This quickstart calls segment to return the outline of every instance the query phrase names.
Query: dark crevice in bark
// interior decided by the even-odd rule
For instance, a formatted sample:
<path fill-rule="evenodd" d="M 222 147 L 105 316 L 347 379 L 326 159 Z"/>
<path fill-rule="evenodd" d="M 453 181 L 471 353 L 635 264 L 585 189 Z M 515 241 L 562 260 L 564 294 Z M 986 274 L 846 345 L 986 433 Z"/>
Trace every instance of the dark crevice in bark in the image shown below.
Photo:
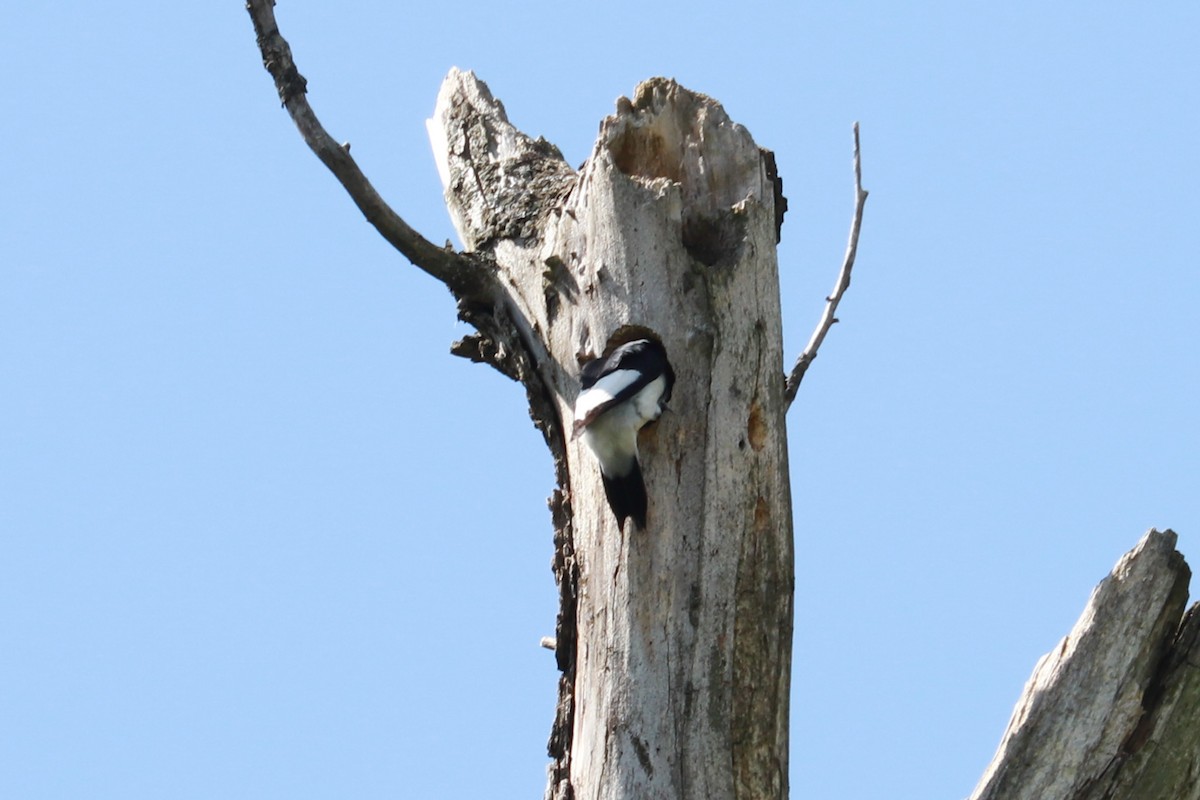
<path fill-rule="evenodd" d="M 1161 705 L 1168 686 L 1182 662 L 1186 661 L 1191 642 L 1196 636 L 1198 617 L 1197 606 L 1193 605 L 1184 615 L 1178 629 L 1163 642 L 1157 666 L 1143 694 L 1142 701 L 1142 715 L 1122 745 L 1120 751 L 1121 756 L 1127 757 L 1138 753 L 1149 740 L 1157 724 Z"/>
<path fill-rule="evenodd" d="M 563 425 L 546 378 L 537 367 L 538 355 L 533 351 L 534 345 L 520 336 L 521 325 L 510 318 L 500 303 L 488 308 L 463 302 L 459 306 L 459 318 L 475 327 L 478 333 L 465 336 L 452 346 L 451 353 L 489 365 L 525 387 L 531 420 L 544 438 L 553 458 L 557 486 L 548 501 L 554 528 L 552 569 L 559 592 L 559 609 L 556 620 L 555 643 L 556 664 L 561 673 L 554 721 L 547 748 L 552 760 L 547 796 L 551 800 L 571 800 L 574 795 L 570 780 L 571 749 L 574 724 L 575 672 L 577 632 L 577 600 L 579 572 L 575 557 L 573 512 L 569 498 L 569 475 Z"/>
<path fill-rule="evenodd" d="M 560 675 L 555 716 L 547 748 L 552 761 L 546 795 L 547 800 L 571 800 L 574 796 L 570 776 L 574 724 L 575 674 L 577 647 L 577 610 L 579 569 L 575 558 L 573 520 L 573 514 L 564 481 L 554 492 L 549 501 L 554 527 L 554 552 L 552 567 L 559 593 L 559 610 L 556 623 L 555 656 Z"/>
<path fill-rule="evenodd" d="M 741 247 L 745 239 L 745 217 L 731 210 L 707 217 L 696 215 L 685 216 L 682 225 L 682 244 L 692 257 L 709 268 L 734 263 L 739 260 Z"/>
<path fill-rule="evenodd" d="M 788 205 L 787 199 L 783 193 L 783 180 L 779 173 L 774 152 L 765 148 L 760 148 L 760 153 L 762 157 L 767 180 L 772 183 L 774 195 L 776 238 L 777 245 L 781 240 L 781 231 Z"/>
<path fill-rule="evenodd" d="M 460 317 L 479 331 L 455 344 L 452 353 L 489 364 L 525 387 L 531 420 L 541 433 L 553 457 L 556 487 L 548 501 L 554 528 L 552 569 L 560 597 L 555 629 L 555 656 L 560 675 L 555 716 L 547 747 L 552 760 L 546 797 L 555 800 L 570 800 L 574 793 L 570 777 L 575 712 L 578 570 L 576 559 L 566 439 L 555 392 L 578 371 L 576 365 L 554 363 L 535 321 L 527 318 L 517 297 L 498 279 L 494 298 L 482 306 L 461 305 Z M 577 175 L 564 161 L 558 148 L 543 139 L 534 139 L 510 127 L 502 105 L 482 82 L 467 73 L 473 92 L 460 84 L 453 100 L 438 108 L 450 160 L 450 195 L 457 196 L 463 205 L 455 211 L 471 222 L 460 231 L 473 250 L 488 253 L 502 240 L 534 251 L 551 214 L 561 214 L 562 202 L 577 184 Z M 550 323 L 563 305 L 577 302 L 579 291 L 576 279 L 560 256 L 552 255 L 543 262 L 540 289 Z"/>
<path fill-rule="evenodd" d="M 1163 766 L 1177 757 L 1181 739 L 1190 738 L 1185 732 L 1194 725 L 1194 709 L 1188 700 L 1189 684 L 1194 682 L 1193 653 L 1200 641 L 1200 604 L 1193 604 L 1184 614 L 1178 628 L 1164 640 L 1163 651 L 1143 697 L 1143 713 L 1107 769 L 1077 797 L 1089 800 L 1103 800 L 1135 796 L 1157 797 L 1183 793 L 1182 776 Z M 1196 749 L 1194 744 L 1183 744 L 1183 751 Z"/>

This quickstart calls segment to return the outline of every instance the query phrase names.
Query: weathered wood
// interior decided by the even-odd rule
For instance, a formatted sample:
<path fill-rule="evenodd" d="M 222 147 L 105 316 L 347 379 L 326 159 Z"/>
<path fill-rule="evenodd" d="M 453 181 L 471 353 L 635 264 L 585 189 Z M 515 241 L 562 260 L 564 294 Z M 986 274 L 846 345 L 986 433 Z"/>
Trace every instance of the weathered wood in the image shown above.
<path fill-rule="evenodd" d="M 556 637 L 559 664 L 564 670 L 548 797 L 605 798 L 782 798 L 787 796 L 787 732 L 793 585 L 791 511 L 786 457 L 779 294 L 776 261 L 776 182 L 767 174 L 768 155 L 712 100 L 661 78 L 645 82 L 604 121 L 594 151 L 576 175 L 551 146 L 516 132 L 486 88 L 471 74 L 454 71 L 445 81 L 430 128 L 455 225 L 468 248 L 489 252 L 508 294 L 503 310 L 521 330 L 556 417 L 545 425 L 563 435 L 577 394 L 579 363 L 636 334 L 661 337 L 678 375 L 670 412 L 642 435 L 643 466 L 650 498 L 649 530 L 618 529 L 606 503 L 594 458 L 576 441 L 563 439 L 562 485 L 552 501 L 558 531 L 556 565 L 565 606 Z"/>
<path fill-rule="evenodd" d="M 1194 608 L 1183 627 L 1181 623 L 1191 571 L 1175 548 L 1176 534 L 1151 530 L 1096 588 L 1075 628 L 1054 650 L 1039 661 L 1019 701 L 996 754 L 972 796 L 972 800 L 1010 800 L 1154 798 L 1176 800 L 1196 797 L 1200 744 L 1195 713 L 1200 700 L 1196 663 L 1197 615 Z"/>
<path fill-rule="evenodd" d="M 865 197 L 856 161 L 856 209 L 846 261 L 813 339 L 783 383 L 775 244 L 786 205 L 773 161 L 714 101 L 659 78 L 645 83 L 604 122 L 592 156 L 577 175 L 550 144 L 524 136 L 508 123 L 502 107 L 473 75 L 453 71 L 446 80 L 430 127 L 452 217 L 470 254 L 437 247 L 409 227 L 378 195 L 349 155 L 323 128 L 305 99 L 306 86 L 275 23 L 272 0 L 248 0 L 264 63 L 301 135 L 385 239 L 453 292 L 462 318 L 478 330 L 454 346 L 454 353 L 492 365 L 525 387 L 533 417 L 554 456 L 557 487 L 551 498 L 560 611 L 553 645 L 562 674 L 547 798 L 786 798 L 787 732 L 793 580 L 791 521 L 783 416 L 848 284 Z M 1071 635 L 1039 662 L 973 800 L 1041 799 L 1104 800 L 1200 800 L 1200 610 L 1194 606 L 1179 624 L 1190 575 L 1170 532 L 1151 531 L 1098 587 Z M 618 530 L 606 506 L 594 462 L 565 435 L 581 362 L 633 336 L 661 337 L 678 373 L 673 412 L 643 436 L 644 466 L 651 498 L 650 531 Z"/>
<path fill-rule="evenodd" d="M 1148 710 L 1124 745 L 1111 779 L 1097 785 L 1087 798 L 1112 798 L 1116 800 L 1197 800 L 1200 796 L 1200 606 L 1194 605 L 1188 611 L 1161 670 L 1158 685 L 1152 686 L 1147 698 Z"/>

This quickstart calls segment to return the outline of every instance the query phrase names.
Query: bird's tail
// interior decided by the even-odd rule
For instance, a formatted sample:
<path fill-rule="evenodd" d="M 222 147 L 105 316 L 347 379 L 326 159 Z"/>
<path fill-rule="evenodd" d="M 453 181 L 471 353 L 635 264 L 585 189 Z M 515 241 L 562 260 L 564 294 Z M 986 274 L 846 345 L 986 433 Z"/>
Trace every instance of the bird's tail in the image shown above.
<path fill-rule="evenodd" d="M 618 476 L 601 475 L 607 499 L 618 521 L 619 526 L 623 528 L 626 517 L 632 517 L 640 530 L 645 528 L 647 505 L 647 497 L 644 481 L 638 460 L 634 458 L 630 469 L 626 474 Z"/>

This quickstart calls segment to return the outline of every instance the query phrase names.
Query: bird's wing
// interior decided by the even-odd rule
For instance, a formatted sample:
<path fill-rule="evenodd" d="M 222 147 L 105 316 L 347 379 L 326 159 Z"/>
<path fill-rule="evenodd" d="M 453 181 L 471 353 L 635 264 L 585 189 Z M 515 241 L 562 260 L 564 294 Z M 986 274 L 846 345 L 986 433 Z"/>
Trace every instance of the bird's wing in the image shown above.
<path fill-rule="evenodd" d="M 618 369 L 601 376 L 579 394 L 574 410 L 575 426 L 576 431 L 590 424 L 600 415 L 614 406 L 632 397 L 656 377 L 634 369 Z"/>

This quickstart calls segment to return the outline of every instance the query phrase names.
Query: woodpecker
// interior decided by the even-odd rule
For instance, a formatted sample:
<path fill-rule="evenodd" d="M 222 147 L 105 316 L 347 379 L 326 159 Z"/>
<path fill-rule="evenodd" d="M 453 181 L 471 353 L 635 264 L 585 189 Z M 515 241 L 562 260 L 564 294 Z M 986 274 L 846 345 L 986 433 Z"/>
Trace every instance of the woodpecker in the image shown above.
<path fill-rule="evenodd" d="M 607 356 L 588 361 L 581 369 L 581 390 L 575 403 L 573 436 L 580 436 L 599 461 L 604 489 L 610 506 L 623 529 L 626 518 L 632 517 L 639 528 L 645 529 L 647 497 L 638 457 L 637 438 L 640 429 L 659 418 L 670 398 L 675 377 L 662 344 L 651 339 L 640 339 L 620 345 Z"/>

